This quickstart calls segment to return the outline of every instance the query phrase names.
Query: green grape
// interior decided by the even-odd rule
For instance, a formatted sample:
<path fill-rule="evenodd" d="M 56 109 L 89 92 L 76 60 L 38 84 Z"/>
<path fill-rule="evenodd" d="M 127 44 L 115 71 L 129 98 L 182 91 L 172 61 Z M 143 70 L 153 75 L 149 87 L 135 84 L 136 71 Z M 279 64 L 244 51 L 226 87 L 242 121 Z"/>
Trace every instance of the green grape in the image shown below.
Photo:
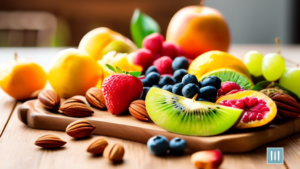
<path fill-rule="evenodd" d="M 245 64 L 251 75 L 258 77 L 262 75 L 262 68 L 263 54 L 257 51 L 248 51 L 250 52 L 246 53 L 243 59 L 243 61 Z"/>
<path fill-rule="evenodd" d="M 300 96 L 300 68 L 287 68 L 281 77 L 279 83 L 281 86 L 293 92 L 298 95 L 299 98 Z"/>
<path fill-rule="evenodd" d="M 263 59 L 262 68 L 262 72 L 265 78 L 269 81 L 275 81 L 280 78 L 285 70 L 285 61 L 283 57 L 280 54 L 276 53 L 272 53 L 265 55 L 265 57 Z"/>

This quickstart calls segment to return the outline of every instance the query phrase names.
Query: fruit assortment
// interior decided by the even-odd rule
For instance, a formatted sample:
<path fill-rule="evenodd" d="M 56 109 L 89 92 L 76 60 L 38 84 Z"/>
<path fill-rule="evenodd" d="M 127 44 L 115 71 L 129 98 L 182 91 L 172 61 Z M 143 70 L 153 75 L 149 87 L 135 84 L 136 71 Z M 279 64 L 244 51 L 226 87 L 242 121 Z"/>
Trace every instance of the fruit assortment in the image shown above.
<path fill-rule="evenodd" d="M 76 117 L 92 116 L 94 112 L 90 106 L 100 109 L 106 109 L 113 115 L 117 116 L 127 111 L 138 120 L 146 122 L 152 122 L 168 131 L 185 135 L 202 136 L 211 136 L 221 134 L 233 128 L 240 129 L 258 128 L 269 124 L 276 118 L 278 120 L 296 118 L 300 117 L 300 106 L 299 102 L 300 92 L 300 68 L 286 68 L 284 58 L 281 54 L 279 39 L 275 39 L 279 49 L 278 52 L 265 55 L 257 51 L 251 51 L 246 54 L 242 61 L 227 52 L 230 42 L 228 26 L 220 13 L 212 8 L 199 6 L 184 8 L 174 15 L 168 27 L 166 39 L 159 33 L 143 34 L 142 48 L 138 49 L 132 41 L 120 34 L 108 28 L 103 27 L 92 30 L 83 37 L 77 49 L 64 49 L 56 55 L 51 63 L 47 74 L 38 64 L 16 58 L 0 67 L 0 86 L 8 94 L 18 100 L 26 100 L 38 96 L 39 103 L 46 109 L 52 112 L 59 112 L 67 116 Z M 159 135 L 148 139 L 147 146 L 154 155 L 172 154 L 179 155 L 183 154 L 188 143 L 181 138 L 174 138 L 169 142 L 166 137 Z M 110 144 L 104 139 L 95 140 L 89 147 L 87 151 L 93 154 L 102 154 L 111 161 L 121 161 L 124 155 L 124 148 L 117 144 Z M 212 150 L 194 153 L 191 158 L 191 162 L 198 168 L 217 168 L 223 162 L 222 153 L 218 150 Z M 91 123 L 85 120 L 79 120 L 70 124 L 66 130 L 67 134 L 75 138 L 84 138 L 90 135 L 95 128 Z M 46 135 L 39 138 L 34 144 L 44 148 L 59 148 L 67 143 L 54 135 Z M 139 30 L 137 23 L 142 21 L 135 18 L 133 30 Z M 42 90 L 48 80 L 53 89 Z M 148 22 L 153 22 L 149 16 L 139 14 Z M 138 34 L 134 32 L 135 39 L 141 41 Z M 61 98 L 68 99 L 61 104 Z M 159 30 L 156 25 L 154 30 Z"/>

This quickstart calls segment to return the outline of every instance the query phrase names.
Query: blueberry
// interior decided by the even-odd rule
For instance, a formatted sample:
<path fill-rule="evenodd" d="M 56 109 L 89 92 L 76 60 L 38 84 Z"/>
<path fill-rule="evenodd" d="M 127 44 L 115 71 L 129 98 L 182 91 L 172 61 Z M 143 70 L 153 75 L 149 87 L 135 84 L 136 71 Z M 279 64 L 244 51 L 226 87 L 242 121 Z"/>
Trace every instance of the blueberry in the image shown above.
<path fill-rule="evenodd" d="M 162 87 L 167 84 L 173 85 L 174 83 L 175 85 L 175 79 L 173 77 L 167 76 L 163 76 L 162 78 L 161 76 L 159 83 L 157 84 L 161 87 Z"/>
<path fill-rule="evenodd" d="M 183 96 L 182 95 L 182 90 L 184 86 L 184 84 L 182 83 L 178 83 L 174 85 L 173 84 L 172 93 L 179 95 Z"/>
<path fill-rule="evenodd" d="M 182 83 L 186 85 L 190 83 L 192 83 L 198 85 L 198 81 L 196 77 L 196 76 L 190 74 L 186 74 L 182 79 Z"/>
<path fill-rule="evenodd" d="M 143 87 L 143 90 L 141 95 L 139 99 L 141 100 L 145 100 L 147 94 L 150 89 L 150 87 Z"/>
<path fill-rule="evenodd" d="M 151 87 L 148 81 L 146 80 L 148 79 L 141 79 L 143 86 L 144 87 Z"/>
<path fill-rule="evenodd" d="M 174 71 L 175 71 L 179 69 L 188 69 L 189 65 L 189 64 L 188 60 L 184 57 L 176 57 L 172 63 L 172 67 Z"/>
<path fill-rule="evenodd" d="M 199 81 L 198 86 L 200 88 L 203 86 L 201 81 Z"/>
<path fill-rule="evenodd" d="M 150 85 L 150 86 L 157 85 L 160 79 L 160 74 L 156 72 L 150 72 L 146 77 L 147 80 Z"/>
<path fill-rule="evenodd" d="M 155 155 L 162 155 L 167 153 L 169 147 L 169 143 L 167 139 L 163 136 L 159 135 L 152 137 L 148 140 L 147 145 L 148 149 Z"/>
<path fill-rule="evenodd" d="M 200 97 L 203 98 L 216 98 L 217 96 L 217 89 L 213 86 L 204 86 L 206 87 L 202 87 L 200 90 Z"/>
<path fill-rule="evenodd" d="M 152 87 L 161 88 L 161 87 L 157 85 L 153 85 Z"/>
<path fill-rule="evenodd" d="M 213 98 L 207 99 L 209 98 L 198 98 L 195 100 L 200 101 L 212 102 L 215 103 L 215 99 Z"/>
<path fill-rule="evenodd" d="M 210 76 L 206 77 L 202 82 L 202 86 L 204 87 L 205 86 L 213 86 L 217 89 L 219 89 L 221 86 L 221 82 L 220 78 L 219 78 L 215 76 Z"/>
<path fill-rule="evenodd" d="M 193 98 L 199 91 L 199 87 L 196 85 L 191 83 L 186 85 L 185 85 L 182 90 L 183 97 L 184 96 L 188 98 Z"/>
<path fill-rule="evenodd" d="M 167 91 L 172 92 L 172 88 L 173 86 L 168 84 L 166 86 L 165 84 L 162 88 L 162 89 Z"/>
<path fill-rule="evenodd" d="M 158 74 L 158 70 L 153 66 L 151 66 L 146 70 L 145 75 L 146 77 L 149 73 L 153 72 L 157 72 Z"/>
<path fill-rule="evenodd" d="M 177 137 L 173 139 L 169 142 L 169 148 L 171 153 L 175 155 L 181 155 L 183 154 L 186 147 L 186 141 L 184 139 Z"/>
<path fill-rule="evenodd" d="M 176 81 L 176 83 L 177 83 L 181 82 L 183 77 L 187 74 L 187 70 L 183 69 L 179 69 L 175 71 L 173 75 L 173 76 Z"/>

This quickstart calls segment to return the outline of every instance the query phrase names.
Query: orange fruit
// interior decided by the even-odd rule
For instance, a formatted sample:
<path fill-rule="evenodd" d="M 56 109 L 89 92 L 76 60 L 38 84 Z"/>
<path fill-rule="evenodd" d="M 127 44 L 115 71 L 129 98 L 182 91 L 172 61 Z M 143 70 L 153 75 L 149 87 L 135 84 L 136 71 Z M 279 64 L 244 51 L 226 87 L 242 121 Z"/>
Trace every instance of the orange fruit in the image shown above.
<path fill-rule="evenodd" d="M 22 59 L 17 59 L 17 56 L 16 59 L 8 62 L 4 64 L 0 67 L 0 85 L 4 92 L 5 92 L 12 97 L 18 100 L 25 100 L 33 98 L 37 96 L 39 92 L 43 89 L 46 84 L 47 80 L 47 75 L 43 68 L 41 66 L 34 62 Z"/>
<path fill-rule="evenodd" d="M 232 70 L 236 71 L 245 75 L 250 79 L 251 79 L 250 73 L 249 72 L 246 66 L 242 61 L 235 57 L 225 52 L 219 51 L 211 51 L 203 54 L 199 56 L 194 60 L 192 62 L 189 67 L 188 72 L 190 74 L 191 74 L 195 75 L 198 79 L 198 80 L 204 75 L 209 72 L 222 68 L 228 68 Z"/>
<path fill-rule="evenodd" d="M 230 107 L 239 108 L 244 110 L 244 113 L 240 121 L 235 127 L 236 128 L 241 128 L 239 129 L 247 128 L 251 128 L 260 127 L 269 124 L 276 116 L 277 112 L 277 108 L 275 102 L 270 98 L 266 95 L 260 92 L 249 90 L 245 91 L 241 91 L 234 94 L 226 95 L 219 98 L 216 103 L 222 105 Z"/>
<path fill-rule="evenodd" d="M 168 27 L 166 37 L 166 41 L 174 43 L 180 46 L 184 54 L 185 55 L 190 58 L 193 59 L 203 53 L 213 50 L 218 50 L 227 52 L 229 48 L 230 44 L 230 34 L 228 26 L 224 18 L 220 12 L 215 9 L 207 7 L 199 6 L 189 6 L 183 8 L 176 13 L 171 20 Z"/>

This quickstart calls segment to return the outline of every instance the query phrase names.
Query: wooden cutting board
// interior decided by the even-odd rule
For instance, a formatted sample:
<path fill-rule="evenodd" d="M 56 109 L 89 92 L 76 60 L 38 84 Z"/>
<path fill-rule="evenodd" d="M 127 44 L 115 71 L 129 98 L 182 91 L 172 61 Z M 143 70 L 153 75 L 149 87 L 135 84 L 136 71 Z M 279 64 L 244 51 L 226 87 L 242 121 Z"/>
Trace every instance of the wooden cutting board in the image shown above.
<path fill-rule="evenodd" d="M 138 142 L 142 143 L 146 143 L 149 138 L 156 135 L 161 135 L 165 136 L 170 140 L 176 137 L 180 137 L 186 140 L 189 149 L 193 151 L 212 149 L 216 149 L 217 148 L 224 152 L 231 153 L 247 152 L 263 145 L 286 137 L 296 133 L 300 132 L 300 118 L 295 119 L 271 125 L 267 127 L 254 130 L 231 130 L 228 132 L 221 135 L 206 137 L 187 136 L 169 132 L 152 123 L 144 122 L 137 120 L 130 115 L 115 116 L 106 111 L 102 111 L 94 108 L 95 113 L 91 117 L 77 118 L 71 117 L 49 111 L 43 108 L 37 100 L 32 100 L 26 102 L 19 107 L 18 116 L 22 122 L 32 128 L 39 129 L 65 131 L 66 127 L 72 122 L 81 119 L 85 119 L 91 122 L 96 128 L 93 133 L 94 134 L 114 137 Z"/>

